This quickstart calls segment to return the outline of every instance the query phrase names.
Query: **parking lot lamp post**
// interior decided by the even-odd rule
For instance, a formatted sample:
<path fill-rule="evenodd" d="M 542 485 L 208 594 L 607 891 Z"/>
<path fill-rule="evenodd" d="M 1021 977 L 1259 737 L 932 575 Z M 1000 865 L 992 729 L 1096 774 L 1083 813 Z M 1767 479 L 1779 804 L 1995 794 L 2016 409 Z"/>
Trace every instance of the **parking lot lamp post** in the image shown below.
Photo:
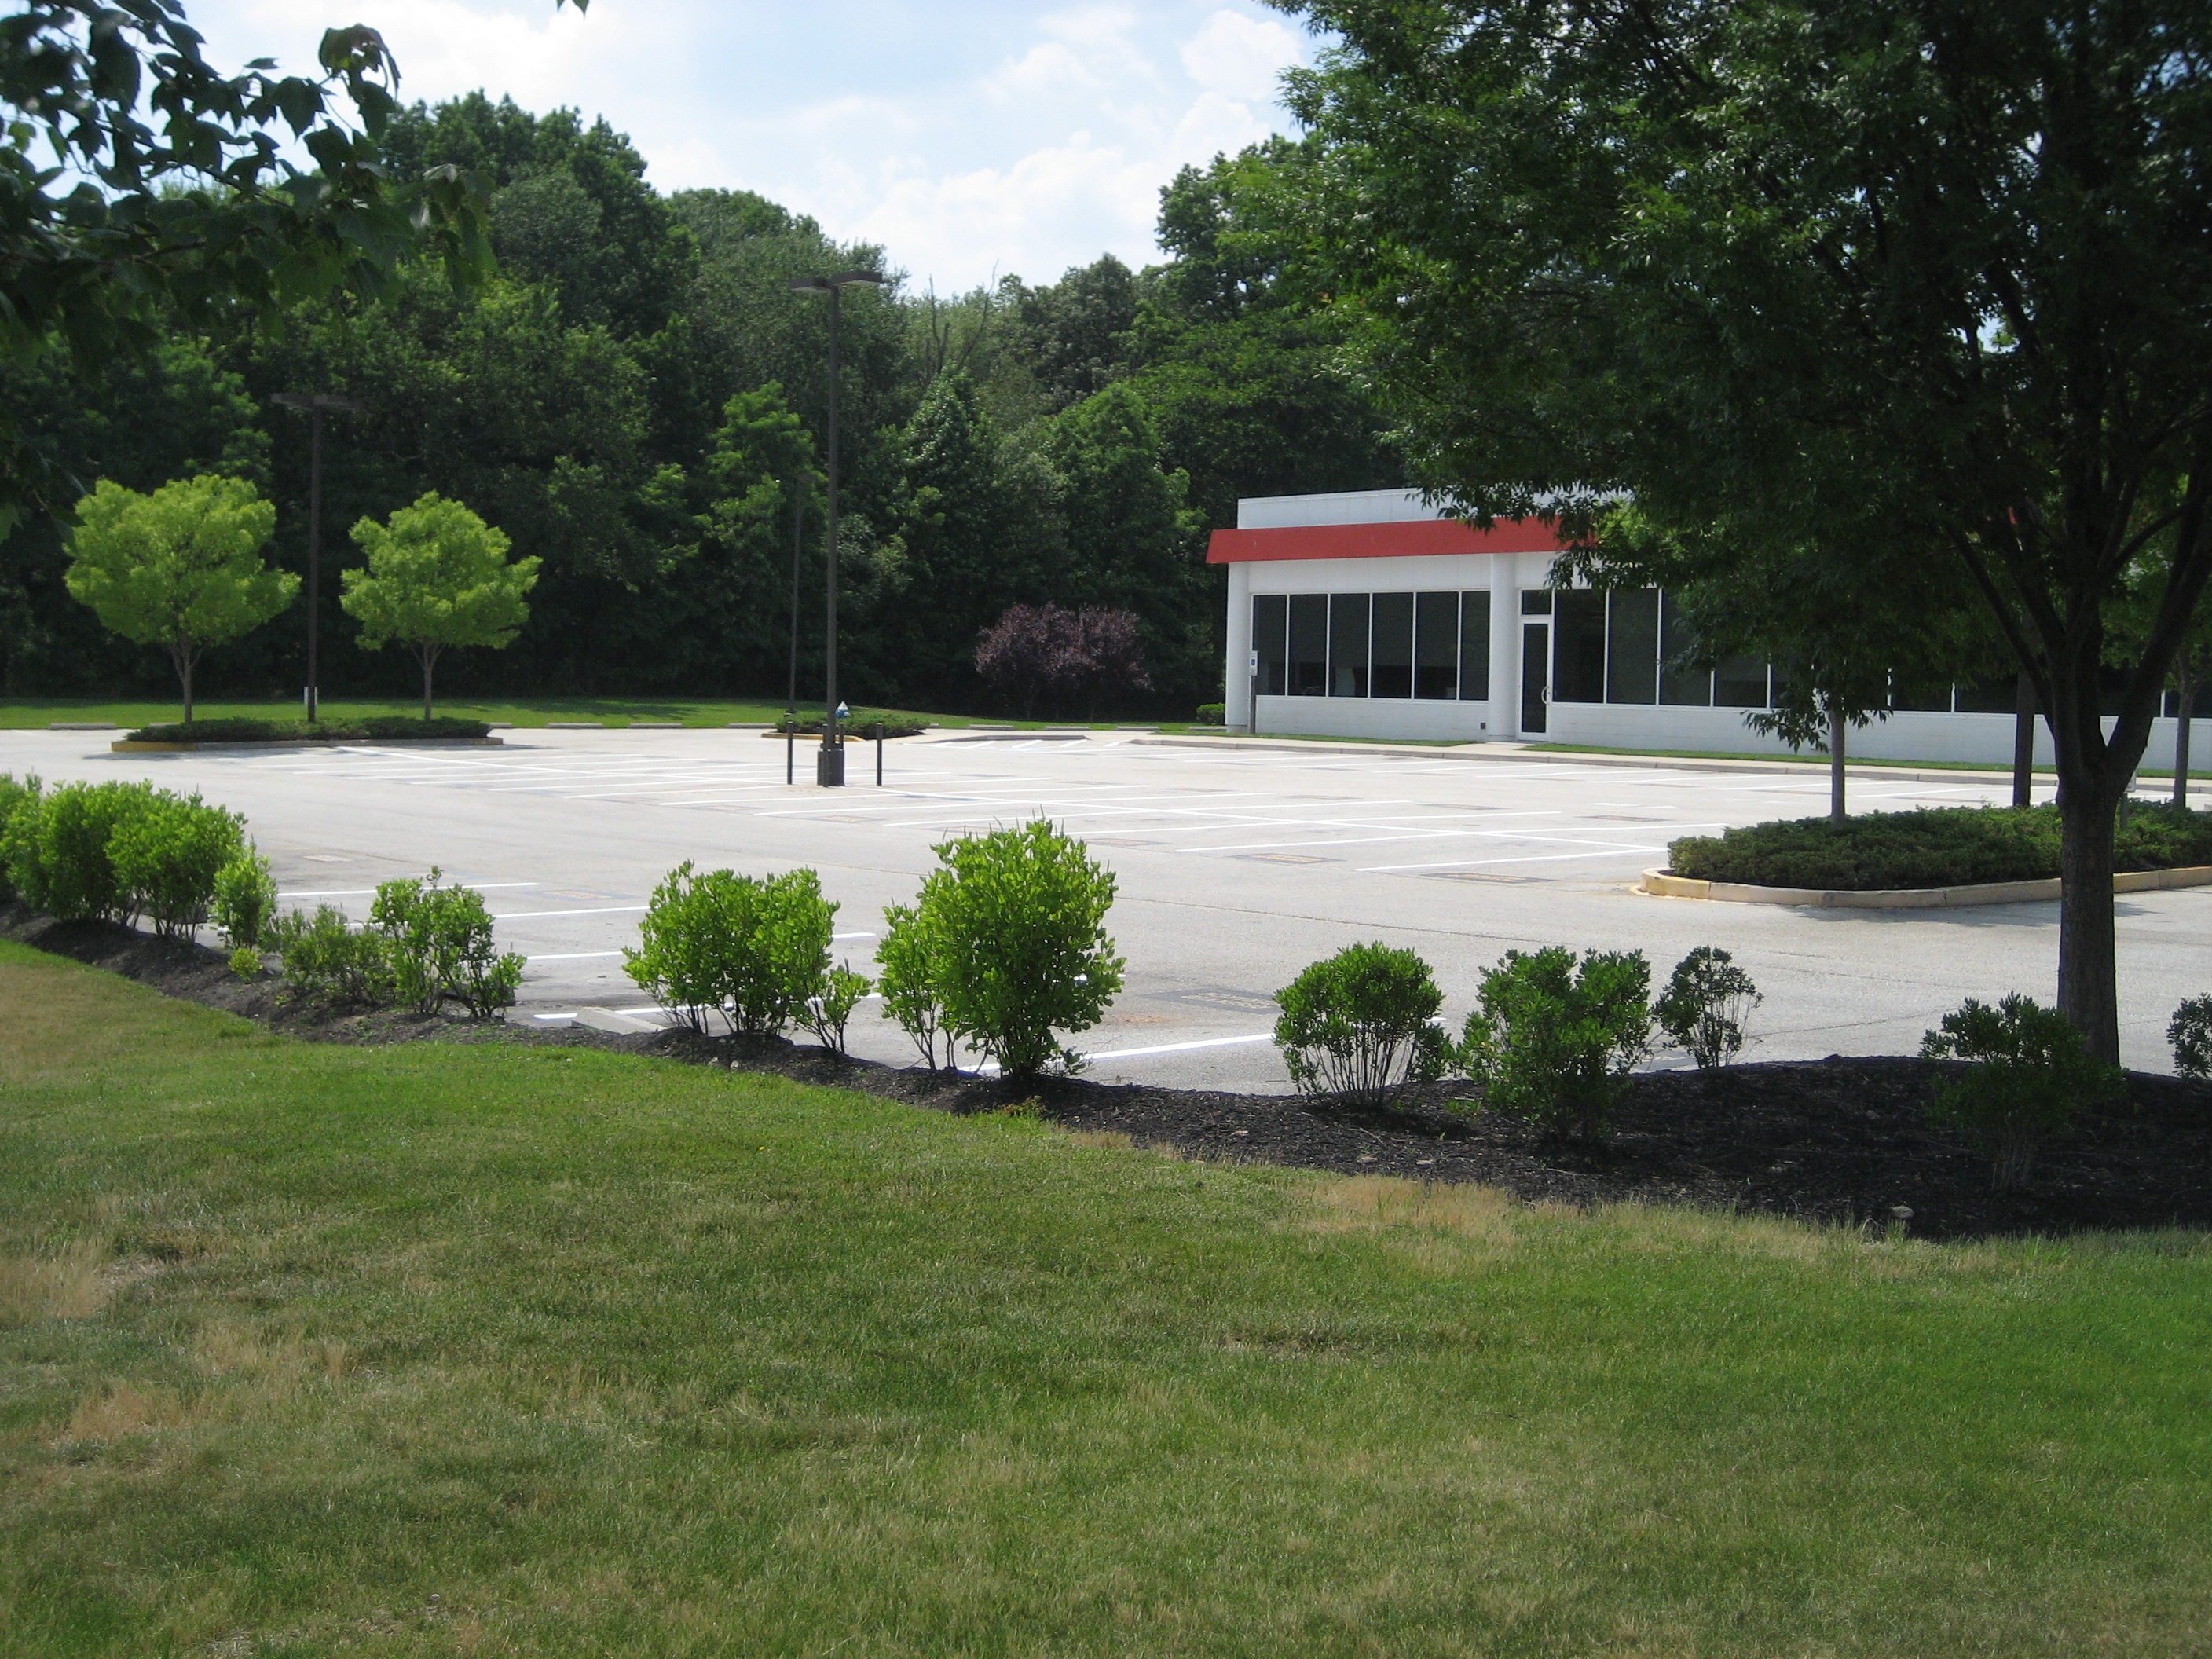
<path fill-rule="evenodd" d="M 826 652 L 825 718 L 822 748 L 817 758 L 817 784 L 832 787 L 844 783 L 844 755 L 836 721 L 826 714 L 838 703 L 836 610 L 838 585 L 840 343 L 841 293 L 844 288 L 855 285 L 879 285 L 885 280 L 878 271 L 848 270 L 830 276 L 796 278 L 790 284 L 794 291 L 826 294 L 829 302 L 829 395 L 826 451 Z"/>
<path fill-rule="evenodd" d="M 319 537 L 321 520 L 321 469 L 322 443 L 325 414 L 331 412 L 357 412 L 362 405 L 334 394 L 278 393 L 272 396 L 272 403 L 309 415 L 311 440 L 307 579 L 307 679 L 304 700 L 308 724 L 317 723 L 319 717 Z"/>

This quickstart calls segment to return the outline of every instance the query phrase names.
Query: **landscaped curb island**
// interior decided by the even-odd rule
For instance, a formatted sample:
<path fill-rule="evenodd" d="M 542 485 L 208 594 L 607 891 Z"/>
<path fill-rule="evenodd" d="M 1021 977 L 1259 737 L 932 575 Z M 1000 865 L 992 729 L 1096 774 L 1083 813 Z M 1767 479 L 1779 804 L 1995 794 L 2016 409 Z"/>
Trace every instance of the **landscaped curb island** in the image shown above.
<path fill-rule="evenodd" d="M 1656 868 L 1645 870 L 1635 890 L 1647 895 L 1666 897 L 1828 908 L 1893 909 L 1966 907 L 2058 900 L 2063 884 L 2059 878 L 1941 887 L 1852 890 L 1755 885 L 1689 878 Z M 2115 894 L 2212 885 L 2212 866 L 2118 872 L 2112 882 Z"/>

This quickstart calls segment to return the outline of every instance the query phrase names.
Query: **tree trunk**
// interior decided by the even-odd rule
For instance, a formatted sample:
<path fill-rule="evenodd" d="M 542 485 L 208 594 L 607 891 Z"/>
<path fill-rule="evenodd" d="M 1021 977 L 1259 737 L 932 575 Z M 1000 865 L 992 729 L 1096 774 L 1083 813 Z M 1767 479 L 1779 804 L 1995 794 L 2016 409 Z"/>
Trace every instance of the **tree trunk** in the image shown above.
<path fill-rule="evenodd" d="M 423 711 L 422 717 L 427 724 L 433 717 L 433 681 L 434 664 L 438 653 L 435 648 L 425 647 L 421 653 L 423 677 Z"/>
<path fill-rule="evenodd" d="M 2176 678 L 2180 698 L 2178 703 L 2173 775 L 2173 805 L 2183 808 L 2187 806 L 2192 707 L 2197 690 L 2196 678 L 2191 674 L 2187 647 L 2177 662 Z"/>
<path fill-rule="evenodd" d="M 2118 792 L 2070 776 L 2062 783 L 2058 803 L 2062 823 L 2062 879 L 2057 1006 L 2084 1036 L 2092 1055 L 2108 1064 L 2118 1064 L 2116 978 L 2116 939 L 2113 887 Z"/>
<path fill-rule="evenodd" d="M 1846 819 L 1845 744 L 1847 723 L 1844 715 L 1838 709 L 1832 706 L 1829 711 L 1829 738 L 1831 781 L 1831 821 L 1839 824 Z"/>
<path fill-rule="evenodd" d="M 189 725 L 192 722 L 194 708 L 193 684 L 194 653 L 188 640 L 172 643 L 171 647 L 173 665 L 179 677 L 182 699 L 184 724 Z"/>
<path fill-rule="evenodd" d="M 2013 776 L 2013 805 L 2019 808 L 2032 805 L 2034 729 L 2037 705 L 2033 678 L 2023 669 L 2017 677 L 2014 746 Z"/>

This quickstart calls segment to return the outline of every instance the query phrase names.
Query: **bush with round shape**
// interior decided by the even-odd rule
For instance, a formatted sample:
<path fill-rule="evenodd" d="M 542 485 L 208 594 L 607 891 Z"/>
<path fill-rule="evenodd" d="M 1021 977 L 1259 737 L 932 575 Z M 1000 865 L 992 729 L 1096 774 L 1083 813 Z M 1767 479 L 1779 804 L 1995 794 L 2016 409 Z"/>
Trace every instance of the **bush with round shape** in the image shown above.
<path fill-rule="evenodd" d="M 1434 1022 L 1443 1000 L 1428 964 L 1414 951 L 1373 943 L 1351 945 L 1308 967 L 1275 997 L 1281 1011 L 1273 1033 L 1295 1085 L 1303 1092 L 1370 1108 L 1386 1107 L 1412 1083 L 1432 1081 L 1443 1073 L 1452 1045 Z"/>
<path fill-rule="evenodd" d="M 2178 1006 L 2166 1033 L 2172 1049 L 2175 1072 L 2181 1077 L 2212 1080 L 2212 994 L 2187 1000 Z"/>
<path fill-rule="evenodd" d="M 1699 1069 L 1715 1069 L 1733 1063 L 1746 1045 L 1748 1017 L 1763 999 L 1747 973 L 1734 964 L 1730 953 L 1716 946 L 1696 947 L 1678 964 L 1653 1010 L 1657 1023 L 1674 1045 L 1688 1051 Z"/>
<path fill-rule="evenodd" d="M 1968 1063 L 1939 1088 L 1929 1114 L 1935 1121 L 1960 1129 L 1992 1155 L 1992 1187 L 2002 1192 L 2026 1184 L 2036 1151 L 2071 1127 L 2078 1109 L 2100 1106 L 2120 1096 L 2124 1074 L 2091 1057 L 2081 1034 L 2062 1013 L 2020 994 L 2009 994 L 1993 1007 L 1972 998 L 1924 1036 L 1923 1058 L 1958 1060 Z"/>
<path fill-rule="evenodd" d="M 136 915 L 131 890 L 118 876 L 109 849 L 116 832 L 126 819 L 145 808 L 155 793 L 149 783 L 114 782 L 66 784 L 45 794 L 36 814 L 35 858 L 19 870 L 17 878 L 28 902 L 64 921 L 99 920 L 127 922 Z"/>
<path fill-rule="evenodd" d="M 159 937 L 189 940 L 210 915 L 220 873 L 244 850 L 243 821 L 236 814 L 205 805 L 197 794 L 181 799 L 166 791 L 152 791 L 118 821 L 110 838 L 107 851 L 115 878 L 131 912 L 151 919 Z"/>
<path fill-rule="evenodd" d="M 953 1046 L 939 989 L 938 958 L 941 947 L 933 933 L 933 920 L 912 906 L 890 906 L 884 910 L 885 930 L 878 949 L 882 1017 L 896 1020 L 915 1043 L 931 1073 L 954 1063 Z M 944 1052 L 941 1063 L 939 1052 L 941 1042 Z"/>
<path fill-rule="evenodd" d="M 295 1000 L 373 1007 L 390 1006 L 395 1000 L 396 988 L 384 934 L 374 929 L 352 930 L 341 908 L 325 903 L 310 917 L 295 909 L 276 921 L 269 936 L 278 951 L 289 994 Z"/>
<path fill-rule="evenodd" d="M 276 915 L 276 889 L 267 860 L 249 844 L 224 865 L 216 876 L 210 917 L 231 951 L 259 950 Z"/>
<path fill-rule="evenodd" d="M 383 934 L 397 1000 L 422 1013 L 434 1013 L 448 1000 L 459 1001 L 471 1017 L 482 1018 L 514 1003 L 524 963 L 521 956 L 498 952 L 494 938 L 494 922 L 480 894 L 465 886 L 441 884 L 441 871 L 434 866 L 425 879 L 403 878 L 380 883 L 371 910 L 370 925 Z"/>
<path fill-rule="evenodd" d="M 231 951 L 228 960 L 230 969 L 237 977 L 246 980 L 258 979 L 262 970 L 262 963 L 259 952 L 252 948 L 242 945 L 235 948 Z"/>
<path fill-rule="evenodd" d="M 724 1014 L 736 1034 L 757 1036 L 777 1036 L 798 1019 L 828 988 L 835 904 L 823 899 L 817 873 L 807 868 L 760 880 L 721 869 L 697 875 L 688 860 L 659 884 L 649 903 L 638 950 L 624 951 L 625 969 L 632 979 L 693 1030 L 707 1031 L 709 1013 Z"/>
<path fill-rule="evenodd" d="M 1082 1061 L 1057 1035 L 1086 1030 L 1097 1024 L 1121 988 L 1124 963 L 1102 925 L 1116 892 L 1114 875 L 1090 858 L 1084 845 L 1041 818 L 1028 824 L 944 843 L 934 848 L 943 867 L 926 878 L 918 906 L 931 932 L 934 973 L 948 1031 L 999 1062 L 1006 1079 L 1025 1083 L 1054 1063 L 1073 1072 Z"/>
<path fill-rule="evenodd" d="M 1483 1085 L 1486 1105 L 1535 1123 L 1547 1133 L 1595 1140 L 1605 1133 L 1610 1111 L 1635 1063 L 1650 1051 L 1652 1016 L 1648 1006 L 1650 964 L 1640 952 L 1589 952 L 1578 962 L 1571 948 L 1553 945 L 1533 952 L 1510 951 L 1483 976 L 1477 1008 L 1467 1022 L 1460 1051 L 1469 1076 Z"/>

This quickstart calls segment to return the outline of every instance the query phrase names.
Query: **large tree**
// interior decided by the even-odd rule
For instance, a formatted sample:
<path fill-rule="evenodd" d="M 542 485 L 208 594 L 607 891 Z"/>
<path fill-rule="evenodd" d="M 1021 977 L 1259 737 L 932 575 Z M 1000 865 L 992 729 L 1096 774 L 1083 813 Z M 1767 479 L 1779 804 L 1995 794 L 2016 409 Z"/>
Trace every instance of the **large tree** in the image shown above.
<path fill-rule="evenodd" d="M 88 368 L 123 354 L 151 355 L 166 323 L 205 324 L 238 305 L 265 314 L 289 302 L 342 286 L 374 291 L 404 258 L 430 251 L 469 270 L 487 264 L 481 185 L 451 167 L 395 179 L 380 162 L 378 143 L 394 111 L 398 67 L 376 30 L 359 26 L 325 32 L 317 77 L 275 76 L 264 61 L 233 77 L 210 65 L 178 0 L 29 0 L 0 23 L 0 102 L 9 117 L 0 154 L 0 350 L 20 363 L 60 347 Z M 58 508 L 65 476 L 0 407 L 0 534 L 28 507 Z M 313 162 L 303 169 L 289 155 L 280 128 Z"/>
<path fill-rule="evenodd" d="M 2212 566 L 2212 13 L 2193 0 L 2057 5 L 2019 0 L 1279 0 L 1340 40 L 1294 96 L 1327 149 L 1310 212 L 1421 480 L 1470 517 L 1553 511 L 1577 528 L 1620 491 L 1659 523 L 1802 525 L 1852 500 L 1942 541 L 2033 682 L 2054 738 L 2065 832 L 2058 999 L 2102 1059 L 2118 1054 L 2112 875 L 2115 811 L 2142 752 L 2172 661 Z M 2109 735 L 2100 719 L 2107 611 L 2136 556 L 2161 536 L 2175 546 Z M 1838 545 L 1830 557 L 1878 585 L 1887 561 Z"/>

